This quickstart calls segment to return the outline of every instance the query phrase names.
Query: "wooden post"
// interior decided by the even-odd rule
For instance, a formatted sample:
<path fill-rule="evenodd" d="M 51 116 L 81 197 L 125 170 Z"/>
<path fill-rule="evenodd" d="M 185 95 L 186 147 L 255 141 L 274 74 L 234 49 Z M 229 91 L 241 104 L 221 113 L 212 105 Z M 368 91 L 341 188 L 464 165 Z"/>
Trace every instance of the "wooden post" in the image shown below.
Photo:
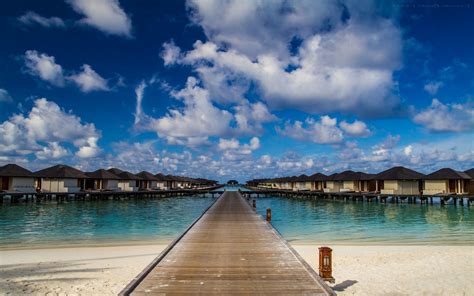
<path fill-rule="evenodd" d="M 256 201 L 257 200 L 253 199 L 252 205 L 255 210 L 256 208 Z"/>
<path fill-rule="evenodd" d="M 267 208 L 266 213 L 266 220 L 267 222 L 271 222 L 272 215 L 271 210 L 270 208 Z"/>

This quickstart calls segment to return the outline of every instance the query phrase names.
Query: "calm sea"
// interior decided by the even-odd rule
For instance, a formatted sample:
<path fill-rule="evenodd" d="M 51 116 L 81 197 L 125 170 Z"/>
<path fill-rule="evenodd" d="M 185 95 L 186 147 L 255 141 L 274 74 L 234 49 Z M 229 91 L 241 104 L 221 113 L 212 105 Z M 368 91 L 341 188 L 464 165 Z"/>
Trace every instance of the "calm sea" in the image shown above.
<path fill-rule="evenodd" d="M 30 203 L 8 204 L 0 205 L 0 249 L 41 247 L 66 245 L 133 244 L 145 241 L 168 243 L 178 235 L 208 207 L 216 198 L 208 197 L 177 197 L 151 200 L 93 201 L 84 201 L 57 203 L 53 202 L 40 204 Z M 399 244 L 474 245 L 474 208 L 447 205 L 443 207 L 438 205 L 388 204 L 358 202 L 316 201 L 290 199 L 278 197 L 257 198 L 257 210 L 264 216 L 267 207 L 272 209 L 272 223 L 283 236 L 292 243 L 345 244 Z"/>

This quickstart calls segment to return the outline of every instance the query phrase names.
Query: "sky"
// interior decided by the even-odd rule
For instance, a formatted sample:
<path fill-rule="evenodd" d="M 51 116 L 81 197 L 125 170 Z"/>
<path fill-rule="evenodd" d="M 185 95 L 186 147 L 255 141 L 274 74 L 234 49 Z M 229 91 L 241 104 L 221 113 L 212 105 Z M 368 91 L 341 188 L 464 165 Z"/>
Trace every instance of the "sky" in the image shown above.
<path fill-rule="evenodd" d="M 444 1 L 304 1 L 282 1 L 197 0 L 179 1 L 112 0 L 67 0 L 33 1 L 2 1 L 0 11 L 0 164 L 15 163 L 34 170 L 62 163 L 87 171 L 103 168 L 117 167 L 134 172 L 145 170 L 158 173 L 210 178 L 222 181 L 233 179 L 243 181 L 255 178 L 338 172 L 348 169 L 374 173 L 400 164 L 427 174 L 444 166 L 464 171 L 474 166 L 474 25 L 474 2 L 464 0 Z"/>

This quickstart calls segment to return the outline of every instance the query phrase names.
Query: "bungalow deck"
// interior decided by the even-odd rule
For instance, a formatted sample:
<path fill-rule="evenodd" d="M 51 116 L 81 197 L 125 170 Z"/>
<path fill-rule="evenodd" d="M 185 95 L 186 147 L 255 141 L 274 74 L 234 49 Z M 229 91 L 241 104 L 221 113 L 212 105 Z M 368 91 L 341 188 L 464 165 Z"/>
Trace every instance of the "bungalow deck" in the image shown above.
<path fill-rule="evenodd" d="M 174 295 L 191 294 L 212 295 L 247 294 L 270 295 L 334 295 L 334 293 L 289 245 L 270 224 L 266 222 L 256 213 L 239 192 L 225 192 L 211 207 L 122 291 L 120 295 Z"/>

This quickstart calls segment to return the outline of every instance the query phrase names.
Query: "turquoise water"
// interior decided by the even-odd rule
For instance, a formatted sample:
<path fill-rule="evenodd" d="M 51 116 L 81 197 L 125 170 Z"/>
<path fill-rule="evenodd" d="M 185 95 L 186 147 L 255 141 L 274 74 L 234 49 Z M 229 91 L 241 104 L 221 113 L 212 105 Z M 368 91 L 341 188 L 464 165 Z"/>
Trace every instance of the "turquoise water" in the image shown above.
<path fill-rule="evenodd" d="M 272 209 L 272 224 L 288 241 L 296 243 L 307 243 L 314 242 L 339 244 L 407 244 L 460 245 L 474 245 L 474 208 L 465 207 L 411 204 L 389 204 L 357 202 L 300 200 L 280 197 L 257 198 L 257 210 L 264 217 L 267 207 Z"/>
<path fill-rule="evenodd" d="M 210 205 L 216 198 L 209 197 L 177 197 L 157 199 L 64 202 L 58 204 L 54 202 L 38 204 L 33 203 L 5 204 L 0 206 L 0 249 L 42 247 L 64 245 L 130 244 L 147 241 L 167 243 L 176 237 Z M 343 244 L 399 244 L 474 245 L 474 209 L 466 207 L 410 204 L 383 204 L 377 203 L 297 200 L 279 197 L 257 198 L 257 211 L 265 216 L 266 207 L 272 209 L 272 224 L 288 241 L 296 243 Z M 234 186 L 225 190 L 238 190 Z"/>
<path fill-rule="evenodd" d="M 32 203 L 6 204 L 0 207 L 0 248 L 23 247 L 34 247 L 52 245 L 98 244 L 131 243 L 142 241 L 170 242 L 187 228 L 216 198 L 194 196 L 196 197 L 176 197 L 160 199 L 156 199 L 93 201 L 80 201 L 66 202 L 58 204 L 54 202 L 38 204 Z"/>

